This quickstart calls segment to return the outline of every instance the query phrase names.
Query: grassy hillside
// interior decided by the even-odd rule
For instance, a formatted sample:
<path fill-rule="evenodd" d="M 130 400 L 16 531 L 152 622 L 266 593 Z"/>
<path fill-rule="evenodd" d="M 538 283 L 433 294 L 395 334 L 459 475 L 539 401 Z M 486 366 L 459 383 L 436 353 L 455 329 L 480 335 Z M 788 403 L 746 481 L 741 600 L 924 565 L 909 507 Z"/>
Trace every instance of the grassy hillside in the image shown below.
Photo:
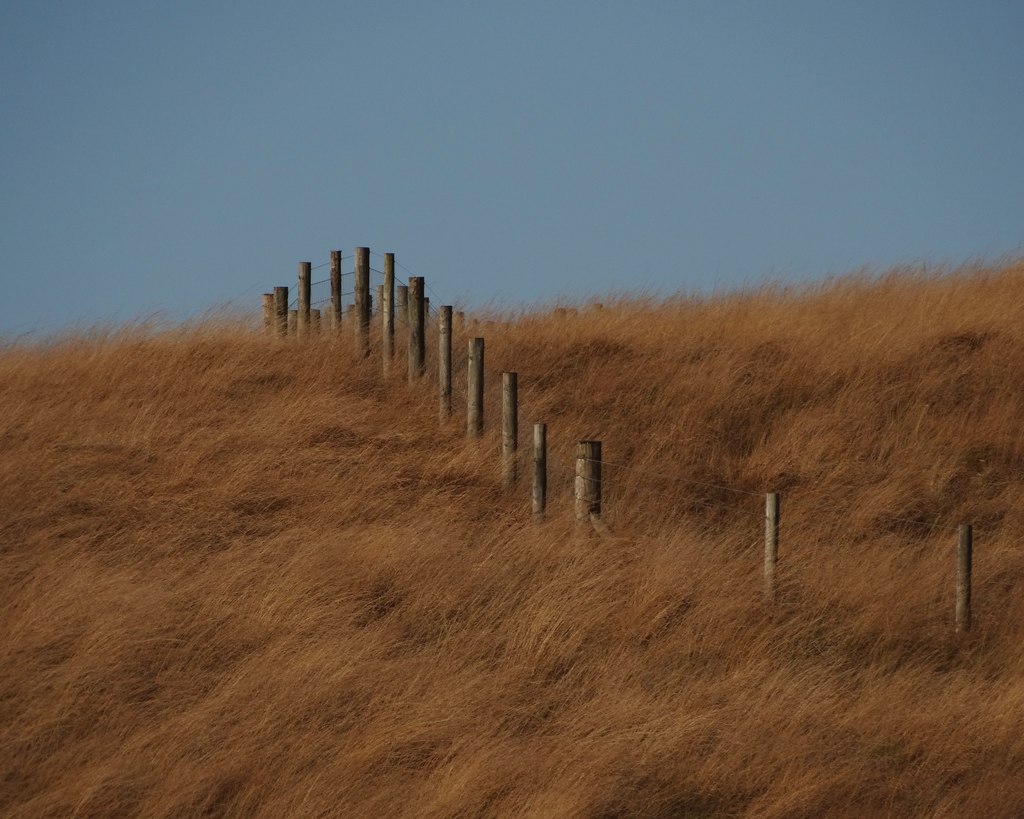
<path fill-rule="evenodd" d="M 852 277 L 813 289 L 585 306 L 562 320 L 540 311 L 484 324 L 488 359 L 488 435 L 480 444 L 465 442 L 461 415 L 439 426 L 432 380 L 415 387 L 381 378 L 379 360 L 357 361 L 345 339 L 283 345 L 224 322 L 175 331 L 118 329 L 0 350 L 0 813 L 6 816 L 821 816 L 1013 816 L 1024 809 L 1024 263 L 934 277 L 899 271 L 876 280 Z M 519 372 L 524 468 L 532 421 L 549 423 L 552 505 L 547 523 L 530 522 L 528 485 L 504 492 L 497 457 L 497 373 Z M 569 500 L 574 442 L 584 437 L 604 441 L 607 539 L 574 528 Z M 955 524 L 975 523 L 975 629 L 962 641 L 952 631 Z M 781 591 L 775 607 L 761 599 L 764 491 L 782 492 Z"/>

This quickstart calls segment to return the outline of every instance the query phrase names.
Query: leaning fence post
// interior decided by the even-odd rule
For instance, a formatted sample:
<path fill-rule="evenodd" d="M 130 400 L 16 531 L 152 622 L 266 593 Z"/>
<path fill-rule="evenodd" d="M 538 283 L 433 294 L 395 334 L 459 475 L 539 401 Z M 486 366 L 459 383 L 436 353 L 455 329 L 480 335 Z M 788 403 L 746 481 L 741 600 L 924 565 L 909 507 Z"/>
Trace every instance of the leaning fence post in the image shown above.
<path fill-rule="evenodd" d="M 264 293 L 262 296 L 263 322 L 264 329 L 267 334 L 273 334 L 274 330 L 274 293 Z"/>
<path fill-rule="evenodd" d="M 589 522 L 592 516 L 601 517 L 601 441 L 581 441 L 577 443 L 575 486 L 575 516 L 577 523 Z"/>
<path fill-rule="evenodd" d="M 370 249 L 366 247 L 357 247 L 355 253 L 355 292 L 356 318 L 354 330 L 356 335 L 357 347 L 361 355 L 366 356 L 369 352 L 369 338 L 371 299 L 369 288 L 369 259 Z"/>
<path fill-rule="evenodd" d="M 469 340 L 468 345 L 467 409 L 467 438 L 477 438 L 482 435 L 484 426 L 484 408 L 483 404 L 484 386 L 484 338 L 477 337 Z"/>
<path fill-rule="evenodd" d="M 409 329 L 408 360 L 408 377 L 410 384 L 421 378 L 424 372 L 425 358 L 424 311 L 423 297 L 424 285 L 423 277 L 409 277 L 408 294 L 408 305 L 411 324 Z"/>
<path fill-rule="evenodd" d="M 330 255 L 330 280 L 331 300 L 330 313 L 328 324 L 332 329 L 340 329 L 342 314 L 342 250 L 331 250 Z"/>
<path fill-rule="evenodd" d="M 511 488 L 518 480 L 518 403 L 517 372 L 504 372 L 502 376 L 502 445 L 503 483 L 506 488 Z"/>
<path fill-rule="evenodd" d="M 956 604 L 956 629 L 958 633 L 970 631 L 972 619 L 971 605 L 973 530 L 971 524 L 962 524 L 959 528 L 959 533 L 957 557 Z"/>
<path fill-rule="evenodd" d="M 274 289 L 274 303 L 276 327 L 276 332 L 278 337 L 283 338 L 287 336 L 288 328 L 288 316 L 289 288 L 286 286 L 276 286 Z"/>
<path fill-rule="evenodd" d="M 766 497 L 765 516 L 764 588 L 765 595 L 770 599 L 775 595 L 775 580 L 778 557 L 778 550 L 780 515 L 780 493 L 767 493 Z"/>
<path fill-rule="evenodd" d="M 311 262 L 300 262 L 298 266 L 298 291 L 297 314 L 297 334 L 303 338 L 308 335 L 311 305 Z"/>
<path fill-rule="evenodd" d="M 445 305 L 440 308 L 439 327 L 438 337 L 439 341 L 439 412 L 441 421 L 445 422 L 451 416 L 452 404 L 452 307 Z"/>
<path fill-rule="evenodd" d="M 384 282 L 380 305 L 382 316 L 382 349 L 383 369 L 385 377 L 390 374 L 394 350 L 394 324 L 395 312 L 394 307 L 395 285 L 395 276 L 394 272 L 395 260 L 395 253 L 384 253 Z"/>
<path fill-rule="evenodd" d="M 547 423 L 534 423 L 533 450 L 533 489 L 532 494 L 533 516 L 538 520 L 543 518 L 546 511 L 547 489 Z"/>

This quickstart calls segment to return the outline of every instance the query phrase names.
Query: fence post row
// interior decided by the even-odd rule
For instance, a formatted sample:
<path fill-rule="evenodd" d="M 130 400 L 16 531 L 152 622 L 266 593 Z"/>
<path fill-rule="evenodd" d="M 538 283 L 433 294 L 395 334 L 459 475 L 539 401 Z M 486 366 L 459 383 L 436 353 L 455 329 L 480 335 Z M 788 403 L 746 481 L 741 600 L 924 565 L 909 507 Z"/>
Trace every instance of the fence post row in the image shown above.
<path fill-rule="evenodd" d="M 503 483 L 506 488 L 511 488 L 518 481 L 518 391 L 517 372 L 504 372 L 502 376 L 502 445 Z"/>
<path fill-rule="evenodd" d="M 535 423 L 533 441 L 533 477 L 532 508 L 534 519 L 539 520 L 545 516 L 547 496 L 547 423 Z"/>
<path fill-rule="evenodd" d="M 775 594 L 775 579 L 778 556 L 778 547 L 780 516 L 780 493 L 768 493 L 766 497 L 765 518 L 764 585 L 765 596 L 771 599 Z"/>
<path fill-rule="evenodd" d="M 601 517 L 601 441 L 578 441 L 576 457 L 575 492 L 575 515 L 577 523 L 589 522 L 592 516 Z"/>
<path fill-rule="evenodd" d="M 484 389 L 484 339 L 480 337 L 469 339 L 468 346 L 467 407 L 467 438 L 477 438 L 482 435 L 484 426 L 484 407 L 483 403 Z"/>
<path fill-rule="evenodd" d="M 408 279 L 408 310 L 410 321 L 408 345 L 408 379 L 411 384 L 423 376 L 425 367 L 424 298 L 424 281 L 422 277 L 413 276 Z"/>
<path fill-rule="evenodd" d="M 409 382 L 420 380 L 425 370 L 425 330 L 429 306 L 422 277 L 410 276 L 408 285 L 399 285 L 395 293 L 394 253 L 384 255 L 384 284 L 376 288 L 377 301 L 382 318 L 382 344 L 385 375 L 389 374 L 394 353 L 395 315 L 405 317 L 408 329 Z M 299 262 L 297 309 L 289 310 L 289 287 L 276 285 L 272 293 L 262 293 L 262 312 L 264 332 L 282 339 L 290 333 L 303 337 L 322 332 L 322 310 L 311 308 L 311 262 Z M 602 512 L 602 442 L 590 440 L 577 442 L 573 513 L 578 523 L 599 520 Z M 442 422 L 450 418 L 452 409 L 452 346 L 455 329 L 465 330 L 465 313 L 444 304 L 438 315 L 439 412 Z M 512 487 L 518 480 L 518 380 L 516 372 L 502 373 L 502 454 L 504 487 Z M 973 526 L 961 523 L 958 532 L 955 596 L 955 632 L 967 633 L 972 627 L 972 588 Z M 478 337 L 468 339 L 467 438 L 481 438 L 484 428 L 484 338 Z M 359 247 L 355 254 L 355 304 L 350 305 L 358 346 L 363 355 L 368 355 L 372 304 L 369 285 L 369 247 Z M 780 495 L 776 491 L 765 495 L 764 595 L 770 600 L 776 596 L 780 522 Z M 535 423 L 533 431 L 533 465 L 532 510 L 535 521 L 545 518 L 547 503 L 547 423 Z M 326 316 L 328 327 L 340 328 L 342 317 L 342 250 L 330 251 L 330 307 Z"/>
<path fill-rule="evenodd" d="M 973 534 L 972 525 L 963 524 L 959 526 L 958 538 L 956 594 L 956 632 L 961 633 L 970 631 L 972 622 L 971 603 Z"/>
<path fill-rule="evenodd" d="M 311 262 L 300 262 L 298 266 L 298 289 L 297 320 L 296 324 L 297 334 L 300 338 L 305 338 L 308 334 L 309 329 L 311 297 Z"/>
<path fill-rule="evenodd" d="M 394 349 L 394 302 L 395 276 L 394 272 L 395 260 L 395 253 L 386 253 L 384 257 L 384 282 L 380 307 L 382 315 L 382 347 L 383 369 L 385 376 L 390 375 Z"/>
<path fill-rule="evenodd" d="M 354 330 L 359 353 L 364 356 L 369 355 L 369 335 L 371 300 L 369 288 L 369 259 L 370 249 L 366 247 L 357 247 L 355 253 L 355 308 L 356 318 Z"/>
<path fill-rule="evenodd" d="M 439 413 L 442 423 L 450 419 L 452 408 L 452 306 L 445 305 L 440 308 L 438 335 L 439 385 Z"/>

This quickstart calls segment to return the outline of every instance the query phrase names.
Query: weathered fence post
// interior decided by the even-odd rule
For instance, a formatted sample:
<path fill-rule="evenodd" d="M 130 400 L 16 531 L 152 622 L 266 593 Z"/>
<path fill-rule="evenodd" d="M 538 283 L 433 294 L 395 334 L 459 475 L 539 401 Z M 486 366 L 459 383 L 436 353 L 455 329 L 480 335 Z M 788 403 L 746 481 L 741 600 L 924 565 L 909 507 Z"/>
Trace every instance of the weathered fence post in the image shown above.
<path fill-rule="evenodd" d="M 484 389 L 484 338 L 477 337 L 469 340 L 468 345 L 467 409 L 467 437 L 476 439 L 482 435 L 484 426 L 484 407 L 483 403 Z"/>
<path fill-rule="evenodd" d="M 971 524 L 962 524 L 959 528 L 957 559 L 956 604 L 956 630 L 959 634 L 971 630 L 972 617 L 971 606 L 973 531 Z"/>
<path fill-rule="evenodd" d="M 408 285 L 400 285 L 397 287 L 396 310 L 398 319 L 407 327 L 409 323 L 408 298 Z"/>
<path fill-rule="evenodd" d="M 439 373 L 439 412 L 441 421 L 445 422 L 450 418 L 452 409 L 452 307 L 445 305 L 440 308 L 439 327 L 438 337 L 439 341 L 438 347 Z"/>
<path fill-rule="evenodd" d="M 395 258 L 394 253 L 386 253 L 384 257 L 384 282 L 380 308 L 382 313 L 382 347 L 383 371 L 385 376 L 390 375 L 394 349 L 394 324 L 395 312 L 394 308 L 395 286 Z"/>
<path fill-rule="evenodd" d="M 766 497 L 765 516 L 764 586 L 765 595 L 770 599 L 775 596 L 775 587 L 776 569 L 778 558 L 778 551 L 780 516 L 780 493 L 768 493 Z"/>
<path fill-rule="evenodd" d="M 274 306 L 274 293 L 264 293 L 262 296 L 263 324 L 265 332 L 272 335 L 274 331 L 274 317 L 275 313 Z"/>
<path fill-rule="evenodd" d="M 297 312 L 297 334 L 300 338 L 304 338 L 308 335 L 311 304 L 311 262 L 300 262 L 298 266 L 298 289 Z"/>
<path fill-rule="evenodd" d="M 293 336 L 297 335 L 298 311 L 297 309 L 290 309 L 288 312 L 288 333 Z"/>
<path fill-rule="evenodd" d="M 318 307 L 310 310 L 310 333 L 313 335 L 319 335 L 321 332 L 321 311 Z"/>
<path fill-rule="evenodd" d="M 429 323 L 430 313 L 430 301 L 429 297 L 424 296 L 424 309 L 425 323 Z"/>
<path fill-rule="evenodd" d="M 589 522 L 592 516 L 600 518 L 601 514 L 602 488 L 601 463 L 601 441 L 581 441 L 577 443 L 575 486 L 575 516 L 577 523 Z"/>
<path fill-rule="evenodd" d="M 506 489 L 514 486 L 518 479 L 518 401 L 517 372 L 504 372 L 502 376 L 502 446 L 503 482 Z"/>
<path fill-rule="evenodd" d="M 369 278 L 370 274 L 369 263 L 370 248 L 366 247 L 357 247 L 355 253 L 355 292 L 356 318 L 354 330 L 359 353 L 364 356 L 369 355 L 369 338 L 371 299 L 369 287 Z"/>
<path fill-rule="evenodd" d="M 288 318 L 289 288 L 286 286 L 276 286 L 274 289 L 274 296 L 276 331 L 278 337 L 283 338 L 287 336 L 288 328 Z"/>
<path fill-rule="evenodd" d="M 533 441 L 533 480 L 532 501 L 533 515 L 535 519 L 539 520 L 543 518 L 546 512 L 547 490 L 547 425 L 543 423 L 535 423 Z"/>
<path fill-rule="evenodd" d="M 375 315 L 383 315 L 384 284 L 376 286 L 375 291 L 376 295 L 375 300 L 371 303 L 376 312 Z M 383 321 L 382 323 L 382 329 L 383 327 Z"/>
<path fill-rule="evenodd" d="M 424 306 L 423 296 L 424 282 L 423 277 L 409 277 L 408 294 L 408 305 L 410 320 L 408 352 L 408 377 L 410 384 L 421 378 L 424 372 L 425 361 Z"/>
<path fill-rule="evenodd" d="M 330 278 L 331 304 L 329 312 L 328 326 L 332 329 L 337 329 L 341 327 L 342 311 L 342 250 L 331 250 L 330 255 Z"/>

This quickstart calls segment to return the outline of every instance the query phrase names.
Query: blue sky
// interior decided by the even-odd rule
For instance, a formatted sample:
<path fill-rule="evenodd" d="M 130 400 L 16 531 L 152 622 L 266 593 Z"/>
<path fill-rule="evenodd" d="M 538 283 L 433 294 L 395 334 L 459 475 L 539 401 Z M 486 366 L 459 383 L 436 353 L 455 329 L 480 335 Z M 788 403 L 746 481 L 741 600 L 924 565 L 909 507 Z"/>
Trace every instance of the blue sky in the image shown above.
<path fill-rule="evenodd" d="M 332 248 L 392 251 L 446 302 L 515 304 L 630 289 L 708 291 L 774 279 L 797 280 L 916 261 L 955 263 L 1021 252 L 1024 240 L 1024 2 L 1003 2 L 545 2 L 82 2 L 0 0 L 0 278 L 0 335 L 43 332 L 78 323 L 152 314 L 175 320 L 231 301 L 257 309 L 261 291 L 294 281 L 297 261 L 325 262 Z"/>

